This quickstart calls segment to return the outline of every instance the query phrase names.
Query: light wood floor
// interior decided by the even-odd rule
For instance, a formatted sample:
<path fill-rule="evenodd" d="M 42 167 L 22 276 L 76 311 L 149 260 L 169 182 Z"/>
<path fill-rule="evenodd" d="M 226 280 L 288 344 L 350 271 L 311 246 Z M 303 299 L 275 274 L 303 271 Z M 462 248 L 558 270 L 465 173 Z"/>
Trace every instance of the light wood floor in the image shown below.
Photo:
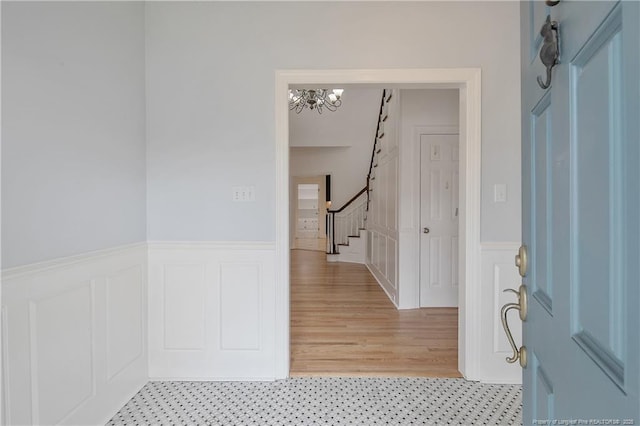
<path fill-rule="evenodd" d="M 295 238 L 293 244 L 292 248 L 297 249 L 311 250 L 320 251 L 324 253 L 326 252 L 327 248 L 326 238 Z"/>
<path fill-rule="evenodd" d="M 291 250 L 291 364 L 290 375 L 295 376 L 412 376 L 435 377 L 462 377 L 457 369 L 457 308 L 427 308 L 398 311 L 364 265 L 345 263 L 327 263 L 325 253 L 300 250 Z"/>

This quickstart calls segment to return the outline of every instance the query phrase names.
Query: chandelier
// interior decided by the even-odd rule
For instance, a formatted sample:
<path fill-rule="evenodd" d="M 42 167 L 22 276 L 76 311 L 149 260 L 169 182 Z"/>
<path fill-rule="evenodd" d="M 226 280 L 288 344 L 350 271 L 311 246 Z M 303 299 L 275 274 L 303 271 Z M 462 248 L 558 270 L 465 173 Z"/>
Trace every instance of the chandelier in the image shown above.
<path fill-rule="evenodd" d="M 341 97 L 344 90 L 342 89 L 334 89 L 330 91 L 327 89 L 289 89 L 289 110 L 294 110 L 298 114 L 306 108 L 317 111 L 321 114 L 325 108 L 330 111 L 336 111 L 338 107 L 342 104 Z"/>

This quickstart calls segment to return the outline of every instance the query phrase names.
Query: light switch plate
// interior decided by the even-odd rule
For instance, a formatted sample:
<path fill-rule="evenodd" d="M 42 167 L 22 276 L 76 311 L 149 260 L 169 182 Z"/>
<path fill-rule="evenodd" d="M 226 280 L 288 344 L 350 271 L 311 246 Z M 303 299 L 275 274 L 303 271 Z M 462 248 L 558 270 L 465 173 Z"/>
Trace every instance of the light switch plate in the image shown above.
<path fill-rule="evenodd" d="M 506 202 L 507 200 L 507 188 L 506 184 L 495 184 L 494 187 L 494 202 Z"/>
<path fill-rule="evenodd" d="M 255 201 L 255 186 L 233 186 L 232 189 L 232 200 L 235 202 L 240 202 Z"/>

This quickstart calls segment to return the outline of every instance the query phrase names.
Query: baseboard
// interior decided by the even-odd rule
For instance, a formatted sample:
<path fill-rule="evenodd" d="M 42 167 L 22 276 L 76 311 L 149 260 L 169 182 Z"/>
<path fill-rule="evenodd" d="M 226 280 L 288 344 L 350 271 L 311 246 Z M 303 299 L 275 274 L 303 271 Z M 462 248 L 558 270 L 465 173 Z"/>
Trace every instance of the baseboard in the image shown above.
<path fill-rule="evenodd" d="M 227 382 L 269 382 L 278 380 L 272 376 L 258 376 L 254 377 L 250 376 L 244 377 L 236 377 L 214 376 L 205 376 L 197 378 L 171 377 L 162 377 L 158 376 L 151 379 L 152 382 L 169 381 L 192 382 L 220 381 Z"/>
<path fill-rule="evenodd" d="M 104 424 L 104 418 L 110 418 L 121 407 L 123 395 L 133 395 L 147 379 L 147 354 L 146 341 L 147 313 L 147 251 L 145 242 L 106 249 L 13 268 L 2 271 L 2 305 L 4 325 L 3 340 L 3 386 L 5 393 L 6 424 Z"/>
<path fill-rule="evenodd" d="M 482 383 L 488 384 L 507 385 L 521 385 L 522 383 L 522 379 L 510 379 L 500 380 L 490 379 L 491 378 L 484 380 L 479 381 Z"/>
<path fill-rule="evenodd" d="M 396 302 L 394 297 L 393 296 L 387 289 L 380 280 L 374 271 L 369 263 L 365 263 L 365 265 L 371 274 L 382 289 L 396 308 L 398 308 L 398 304 Z"/>
<path fill-rule="evenodd" d="M 139 385 L 131 386 L 130 385 L 130 389 L 119 394 L 119 398 L 114 398 L 113 406 L 116 407 L 109 413 L 105 413 L 105 416 L 95 425 L 106 425 L 120 410 L 123 407 L 139 392 L 141 391 L 148 382 L 147 378 L 144 379 L 137 384 Z"/>

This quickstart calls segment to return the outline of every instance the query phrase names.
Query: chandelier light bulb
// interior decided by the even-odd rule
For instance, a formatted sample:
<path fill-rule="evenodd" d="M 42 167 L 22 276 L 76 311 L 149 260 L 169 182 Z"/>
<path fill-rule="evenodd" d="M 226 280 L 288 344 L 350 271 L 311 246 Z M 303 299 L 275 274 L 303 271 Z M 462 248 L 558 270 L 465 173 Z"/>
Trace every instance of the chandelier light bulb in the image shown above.
<path fill-rule="evenodd" d="M 333 94 L 338 98 L 336 99 L 340 99 L 344 91 L 344 89 L 333 89 Z"/>

